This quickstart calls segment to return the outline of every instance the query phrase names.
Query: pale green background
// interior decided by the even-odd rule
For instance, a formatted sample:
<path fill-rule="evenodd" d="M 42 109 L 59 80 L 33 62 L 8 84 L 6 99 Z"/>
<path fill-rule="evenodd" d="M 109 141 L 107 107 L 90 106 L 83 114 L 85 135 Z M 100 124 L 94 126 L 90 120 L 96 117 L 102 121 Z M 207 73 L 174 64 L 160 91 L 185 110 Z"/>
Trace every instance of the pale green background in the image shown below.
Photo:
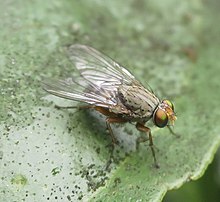
<path fill-rule="evenodd" d="M 79 200 L 86 201 L 90 200 L 111 201 L 160 201 L 168 190 L 179 187 L 184 183 L 190 180 L 199 178 L 212 160 L 220 142 L 219 129 L 219 78 L 220 74 L 219 63 L 219 26 L 216 19 L 219 19 L 219 2 L 215 1 L 185 0 L 187 1 L 169 0 L 161 1 L 157 0 L 141 1 L 132 0 L 124 1 L 107 1 L 90 0 L 79 1 L 43 0 L 36 1 L 9 0 L 1 2 L 0 11 L 0 83 L 1 87 L 0 106 L 0 167 L 0 201 L 74 201 Z M 160 98 L 169 98 L 174 102 L 178 117 L 174 130 L 182 136 L 178 139 L 172 136 L 167 129 L 160 129 L 152 127 L 154 142 L 158 149 L 156 153 L 161 169 L 156 169 L 152 166 L 153 161 L 151 153 L 146 143 L 142 145 L 139 152 L 135 150 L 135 139 L 140 133 L 136 131 L 134 125 L 128 124 L 114 127 L 114 131 L 120 142 L 115 154 L 116 162 L 112 164 L 108 172 L 104 169 L 109 157 L 108 145 L 110 140 L 105 128 L 104 119 L 94 112 L 71 110 L 58 110 L 54 108 L 54 104 L 65 105 L 77 105 L 72 102 L 50 96 L 42 90 L 40 82 L 47 77 L 62 77 L 66 75 L 74 74 L 74 68 L 65 55 L 64 47 L 74 43 L 78 43 L 90 45 L 110 56 L 125 66 L 145 85 L 149 84 Z"/>

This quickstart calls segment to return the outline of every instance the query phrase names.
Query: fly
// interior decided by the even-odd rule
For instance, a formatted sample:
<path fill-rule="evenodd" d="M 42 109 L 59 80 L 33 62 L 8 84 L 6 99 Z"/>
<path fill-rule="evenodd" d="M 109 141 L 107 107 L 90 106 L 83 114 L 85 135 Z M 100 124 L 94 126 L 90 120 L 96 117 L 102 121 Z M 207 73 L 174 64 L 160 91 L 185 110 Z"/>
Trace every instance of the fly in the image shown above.
<path fill-rule="evenodd" d="M 147 122 L 151 119 L 157 127 L 161 128 L 168 126 L 169 130 L 174 134 L 169 125 L 173 125 L 176 118 L 172 102 L 166 99 L 161 100 L 153 93 L 151 89 L 146 88 L 126 69 L 110 58 L 91 47 L 77 44 L 69 47 L 67 51 L 70 59 L 78 70 L 79 75 L 74 76 L 70 76 L 67 78 L 58 80 L 52 79 L 48 79 L 43 82 L 43 88 L 49 93 L 63 98 L 83 102 L 87 104 L 85 107 L 94 109 L 106 116 L 106 124 L 112 139 L 113 143 L 117 143 L 111 128 L 111 124 L 115 123 L 136 122 L 136 127 L 138 130 L 146 133 L 146 138 L 138 138 L 138 142 L 149 140 L 149 145 L 151 149 L 155 165 L 159 167 L 156 158 L 151 131 L 145 124 Z"/>

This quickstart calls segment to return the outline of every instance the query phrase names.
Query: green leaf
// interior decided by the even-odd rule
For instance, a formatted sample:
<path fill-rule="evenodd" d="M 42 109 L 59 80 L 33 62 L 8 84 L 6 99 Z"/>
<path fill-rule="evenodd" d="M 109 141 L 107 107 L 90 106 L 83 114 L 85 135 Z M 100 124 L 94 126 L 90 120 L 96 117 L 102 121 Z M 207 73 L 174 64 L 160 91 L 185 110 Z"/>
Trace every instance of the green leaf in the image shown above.
<path fill-rule="evenodd" d="M 141 1 L 129 0 L 125 2 L 119 1 L 57 1 L 12 1 L 2 2 L 0 9 L 1 26 L 0 39 L 0 83 L 1 87 L 0 126 L 0 197 L 1 201 L 74 201 L 78 200 L 89 201 L 161 201 L 167 191 L 179 187 L 187 181 L 197 179 L 202 176 L 213 157 L 220 143 L 218 118 L 220 114 L 219 105 L 219 75 L 220 71 L 218 66 L 219 56 L 219 29 L 217 25 L 213 26 L 214 19 L 219 19 L 219 2 L 213 0 L 206 4 L 201 1 L 195 0 L 179 1 L 175 0 L 157 1 Z M 153 159 L 148 143 L 141 144 L 139 150 L 135 150 L 135 141 L 140 134 L 131 123 L 112 127 L 114 132 L 120 144 L 115 148 L 114 161 L 106 168 L 110 158 L 110 146 L 111 141 L 105 126 L 104 118 L 96 112 L 73 109 L 69 110 L 55 109 L 54 104 L 64 106 L 77 105 L 77 103 L 54 97 L 44 92 L 41 87 L 41 80 L 53 77 L 59 78 L 68 75 L 74 75 L 75 69 L 65 55 L 64 46 L 75 43 L 88 44 L 105 53 L 128 68 L 147 88 L 148 84 L 160 98 L 169 98 L 174 102 L 178 117 L 174 130 L 182 136 L 178 138 L 171 135 L 167 129 L 159 129 L 147 123 L 152 128 L 153 140 L 156 148 L 156 156 L 161 168 L 157 170 L 153 165 Z"/>

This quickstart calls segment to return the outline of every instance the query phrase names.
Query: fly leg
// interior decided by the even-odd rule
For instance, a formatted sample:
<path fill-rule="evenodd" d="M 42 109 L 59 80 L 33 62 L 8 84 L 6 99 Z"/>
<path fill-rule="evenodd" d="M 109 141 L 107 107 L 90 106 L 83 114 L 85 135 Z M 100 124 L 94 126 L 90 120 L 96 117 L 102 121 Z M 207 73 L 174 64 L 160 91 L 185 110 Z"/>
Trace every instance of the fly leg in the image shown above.
<path fill-rule="evenodd" d="M 159 168 L 159 164 L 157 162 L 155 153 L 154 148 L 152 136 L 150 128 L 149 128 L 145 126 L 143 126 L 145 125 L 141 123 L 137 123 L 136 126 L 136 127 L 139 131 L 144 132 L 148 135 L 148 139 L 146 139 L 144 140 L 149 140 L 149 145 L 151 149 L 154 160 L 155 166 L 157 168 Z"/>
<path fill-rule="evenodd" d="M 167 126 L 171 134 L 175 136 L 176 138 L 180 138 L 180 135 L 176 134 L 168 124 Z"/>
<path fill-rule="evenodd" d="M 109 152 L 111 152 L 109 161 L 108 161 L 106 166 L 106 170 L 109 170 L 109 166 L 110 166 L 114 159 L 114 154 L 113 156 L 114 152 L 115 144 L 118 144 L 118 142 L 115 137 L 110 124 L 115 123 L 123 123 L 127 121 L 119 117 L 107 117 L 106 120 L 106 124 L 109 131 L 110 137 L 111 135 L 112 142 L 111 147 L 111 151 Z"/>
<path fill-rule="evenodd" d="M 106 124 L 109 131 L 109 133 L 111 137 L 113 145 L 116 144 L 118 144 L 116 139 L 111 128 L 110 124 L 115 123 L 122 123 L 127 122 L 126 120 L 120 117 L 116 117 L 118 116 L 114 113 L 109 111 L 109 109 L 97 106 L 96 106 L 93 108 L 102 114 L 108 117 L 106 119 Z"/>
<path fill-rule="evenodd" d="M 78 106 L 61 106 L 55 105 L 55 108 L 60 109 L 85 109 L 94 108 L 94 106 L 92 105 Z"/>
<path fill-rule="evenodd" d="M 144 142 L 149 141 L 149 138 L 146 136 L 140 136 L 142 137 L 138 137 L 136 140 L 136 150 L 139 150 L 140 143 Z"/>
<path fill-rule="evenodd" d="M 112 143 L 114 144 L 118 144 L 118 142 L 115 137 L 114 135 L 111 127 L 110 124 L 115 123 L 123 123 L 128 122 L 124 119 L 119 117 L 109 117 L 107 118 L 106 119 L 106 124 L 112 139 Z"/>

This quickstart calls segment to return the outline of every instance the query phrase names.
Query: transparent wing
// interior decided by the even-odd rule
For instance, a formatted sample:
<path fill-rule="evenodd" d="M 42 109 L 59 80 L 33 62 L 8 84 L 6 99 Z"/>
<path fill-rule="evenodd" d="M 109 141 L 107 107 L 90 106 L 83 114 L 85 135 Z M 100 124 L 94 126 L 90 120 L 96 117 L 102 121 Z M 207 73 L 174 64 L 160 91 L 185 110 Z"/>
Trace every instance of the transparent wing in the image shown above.
<path fill-rule="evenodd" d="M 68 79 L 61 80 L 51 79 L 47 79 L 42 82 L 44 90 L 45 90 L 51 94 L 67 99 L 83 102 L 90 104 L 94 104 L 97 106 L 105 107 L 110 109 L 112 105 L 113 106 L 117 105 L 116 101 L 113 97 L 109 97 L 100 92 L 95 90 L 95 88 L 89 87 L 87 83 L 80 81 L 77 80 L 80 78 L 66 78 Z"/>
<path fill-rule="evenodd" d="M 111 90 L 118 88 L 118 86 L 122 84 L 126 85 L 130 85 L 135 79 L 135 78 L 130 72 L 107 56 L 103 54 L 91 47 L 83 45 L 79 45 L 77 44 L 69 47 L 68 52 L 70 59 L 75 65 L 76 67 L 79 71 L 82 77 L 83 77 L 92 85 L 98 86 L 101 88 L 103 88 Z"/>
<path fill-rule="evenodd" d="M 50 93 L 60 97 L 73 100 L 80 101 L 99 106 L 110 108 L 114 106 L 119 105 L 118 91 L 118 87 L 123 84 L 124 85 L 130 85 L 134 83 L 139 86 L 139 82 L 135 80 L 134 76 L 127 70 L 108 57 L 94 49 L 88 46 L 82 45 L 73 45 L 68 48 L 68 53 L 70 60 L 74 63 L 76 67 L 79 71 L 80 75 L 79 77 L 70 77 L 66 79 L 62 80 L 45 80 L 43 84 L 44 89 Z"/>

